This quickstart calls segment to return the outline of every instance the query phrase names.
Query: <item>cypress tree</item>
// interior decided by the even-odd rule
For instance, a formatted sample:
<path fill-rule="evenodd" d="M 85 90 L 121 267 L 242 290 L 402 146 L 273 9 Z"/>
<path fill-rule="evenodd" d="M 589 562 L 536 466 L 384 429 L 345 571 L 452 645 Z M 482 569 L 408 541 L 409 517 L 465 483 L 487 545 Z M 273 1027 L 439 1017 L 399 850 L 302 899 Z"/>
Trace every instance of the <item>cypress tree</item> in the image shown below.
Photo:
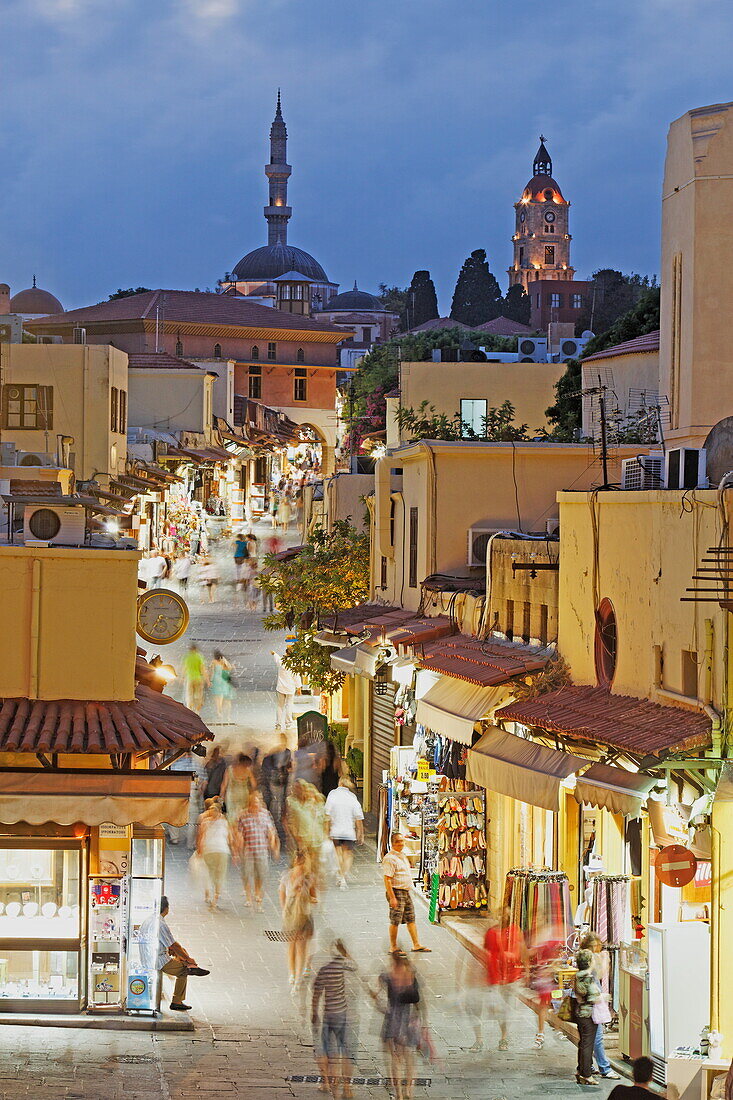
<path fill-rule="evenodd" d="M 421 270 L 414 273 L 407 295 L 407 307 L 409 322 L 409 328 L 413 328 L 438 317 L 438 306 L 437 297 L 433 281 L 428 270 Z"/>
<path fill-rule="evenodd" d="M 476 327 L 500 315 L 502 301 L 502 297 L 498 282 L 489 269 L 485 249 L 476 249 L 465 261 L 459 274 L 454 293 L 451 309 L 452 318 L 470 327 Z"/>
<path fill-rule="evenodd" d="M 502 310 L 504 316 L 508 318 L 523 324 L 529 325 L 530 321 L 531 307 L 531 302 L 529 297 L 521 284 L 515 284 L 509 288 L 505 297 Z"/>

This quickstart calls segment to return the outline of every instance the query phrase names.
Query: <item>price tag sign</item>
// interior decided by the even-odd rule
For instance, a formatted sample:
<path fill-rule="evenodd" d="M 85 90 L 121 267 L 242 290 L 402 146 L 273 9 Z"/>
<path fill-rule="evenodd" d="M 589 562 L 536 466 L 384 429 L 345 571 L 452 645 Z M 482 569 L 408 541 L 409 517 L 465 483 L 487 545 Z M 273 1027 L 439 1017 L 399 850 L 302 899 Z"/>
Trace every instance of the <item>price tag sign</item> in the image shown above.
<path fill-rule="evenodd" d="M 430 775 L 430 763 L 425 759 L 419 758 L 417 762 L 417 780 L 421 782 L 428 782 Z"/>

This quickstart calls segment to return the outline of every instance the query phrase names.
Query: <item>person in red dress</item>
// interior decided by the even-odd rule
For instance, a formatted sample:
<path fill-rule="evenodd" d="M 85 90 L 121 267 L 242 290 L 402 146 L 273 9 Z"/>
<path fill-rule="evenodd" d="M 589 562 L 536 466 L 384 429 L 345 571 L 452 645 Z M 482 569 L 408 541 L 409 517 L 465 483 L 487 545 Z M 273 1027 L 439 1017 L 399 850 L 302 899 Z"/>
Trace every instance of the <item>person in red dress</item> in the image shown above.
<path fill-rule="evenodd" d="M 499 1051 L 509 1050 L 508 1021 L 508 1005 L 519 982 L 527 978 L 528 970 L 528 955 L 523 933 L 511 919 L 511 911 L 505 907 L 486 932 L 484 943 L 487 982 L 490 992 L 491 1009 L 496 1017 L 500 1030 Z"/>

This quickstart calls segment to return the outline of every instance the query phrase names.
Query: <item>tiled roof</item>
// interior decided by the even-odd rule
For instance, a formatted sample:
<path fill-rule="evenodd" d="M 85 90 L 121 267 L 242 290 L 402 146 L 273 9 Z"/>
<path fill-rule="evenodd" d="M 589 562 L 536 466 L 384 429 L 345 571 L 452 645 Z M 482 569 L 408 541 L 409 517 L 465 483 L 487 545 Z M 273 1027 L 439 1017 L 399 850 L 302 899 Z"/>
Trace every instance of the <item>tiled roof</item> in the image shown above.
<path fill-rule="evenodd" d="M 136 353 L 128 354 L 128 368 L 133 369 L 151 369 L 184 370 L 204 372 L 206 368 L 202 368 L 195 363 L 178 358 L 164 351 L 154 352 Z"/>
<path fill-rule="evenodd" d="M 185 749 L 198 742 L 213 739 L 213 735 L 196 714 L 178 702 L 139 682 L 136 687 L 134 700 L 127 702 L 114 701 L 34 700 L 16 698 L 0 700 L 0 751 L 38 753 L 105 754 Z"/>
<path fill-rule="evenodd" d="M 387 629 L 386 633 L 389 641 L 393 646 L 418 646 L 433 642 L 448 635 L 455 634 L 455 628 L 448 616 L 437 616 L 433 617 L 415 617 L 409 619 L 396 628 Z"/>
<path fill-rule="evenodd" d="M 545 667 L 548 657 L 547 653 L 533 648 L 505 643 L 495 639 L 483 640 L 462 635 L 454 635 L 428 645 L 420 662 L 421 667 L 481 686 L 499 685 L 517 676 L 522 676 Z"/>
<path fill-rule="evenodd" d="M 625 355 L 659 351 L 660 343 L 660 333 L 658 330 L 616 345 L 583 359 L 583 363 L 588 363 L 603 359 Z"/>
<path fill-rule="evenodd" d="M 711 721 L 705 714 L 657 704 L 648 700 L 613 694 L 603 688 L 571 686 L 531 699 L 517 701 L 497 711 L 496 718 L 518 721 L 526 725 L 619 747 L 638 754 L 652 754 L 662 749 L 699 747 L 710 741 Z"/>
<path fill-rule="evenodd" d="M 338 630 L 358 632 L 363 628 L 360 624 L 364 624 L 366 620 L 379 615 L 388 615 L 396 612 L 407 617 L 410 613 L 391 605 L 363 603 L 352 608 L 342 610 L 333 616 L 329 616 L 325 623 L 332 628 L 337 626 Z M 356 623 L 356 630 L 352 629 Z"/>
<path fill-rule="evenodd" d="M 525 335 L 534 331 L 532 327 L 503 316 L 499 316 L 476 327 L 476 331 L 481 331 L 492 334 L 502 336 Z"/>
<path fill-rule="evenodd" d="M 339 333 L 343 338 L 343 330 L 253 302 L 244 297 L 205 292 L 172 290 L 153 290 L 146 292 L 28 321 L 29 328 L 57 325 L 82 325 L 117 321 L 155 319 L 156 309 L 160 307 L 160 318 L 167 324 L 171 322 L 255 326 L 271 329 L 311 330 L 315 332 Z"/>

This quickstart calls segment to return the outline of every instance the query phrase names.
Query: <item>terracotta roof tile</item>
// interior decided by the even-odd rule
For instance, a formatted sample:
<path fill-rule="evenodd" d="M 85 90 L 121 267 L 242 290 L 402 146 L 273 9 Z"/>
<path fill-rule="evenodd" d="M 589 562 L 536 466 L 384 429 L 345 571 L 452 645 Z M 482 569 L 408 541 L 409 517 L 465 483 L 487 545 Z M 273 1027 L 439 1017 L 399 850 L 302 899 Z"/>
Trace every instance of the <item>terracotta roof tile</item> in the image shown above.
<path fill-rule="evenodd" d="M 462 635 L 456 635 L 440 640 L 426 646 L 424 655 L 420 660 L 421 667 L 481 686 L 490 686 L 504 683 L 517 676 L 522 676 L 545 667 L 548 659 L 547 653 L 531 647 L 515 645 L 495 639 L 482 640 Z"/>
<path fill-rule="evenodd" d="M 588 363 L 600 360 L 624 355 L 648 352 L 658 352 L 660 345 L 660 331 L 655 331 L 611 347 L 607 348 L 602 351 L 583 359 L 583 363 Z"/>
<path fill-rule="evenodd" d="M 613 694 L 603 688 L 570 686 L 532 699 L 516 701 L 496 712 L 496 718 L 518 721 L 526 725 L 619 747 L 638 754 L 651 754 L 663 749 L 700 747 L 710 742 L 711 720 L 703 713 L 657 704 L 645 699 Z"/>
<path fill-rule="evenodd" d="M 127 320 L 155 319 L 156 308 L 160 306 L 160 316 L 166 322 L 187 322 L 209 324 L 240 325 L 244 327 L 258 326 L 269 329 L 311 330 L 315 333 L 329 332 L 336 333 L 345 339 L 347 334 L 343 329 L 315 322 L 309 319 L 252 302 L 243 297 L 206 292 L 157 289 L 142 293 L 32 320 L 26 324 L 33 329 L 54 325 L 80 325 Z"/>
<path fill-rule="evenodd" d="M 164 351 L 157 352 L 133 353 L 128 354 L 128 368 L 133 369 L 154 369 L 177 370 L 187 370 L 205 373 L 205 369 L 192 362 L 174 356 Z"/>

